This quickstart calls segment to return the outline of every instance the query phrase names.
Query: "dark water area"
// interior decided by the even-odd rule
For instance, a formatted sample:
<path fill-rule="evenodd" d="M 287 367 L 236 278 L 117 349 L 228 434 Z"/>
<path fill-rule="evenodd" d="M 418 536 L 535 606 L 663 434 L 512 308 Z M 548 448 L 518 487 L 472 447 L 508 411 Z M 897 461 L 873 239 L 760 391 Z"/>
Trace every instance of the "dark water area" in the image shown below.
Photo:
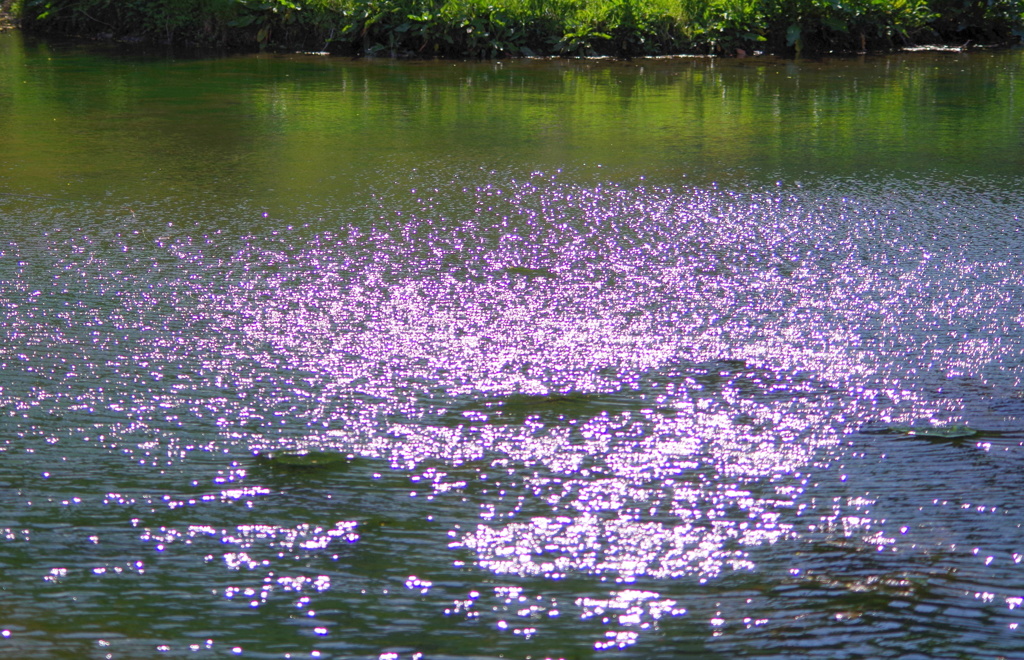
<path fill-rule="evenodd" d="M 3 34 L 0 40 L 0 652 L 6 658 L 979 658 L 1024 658 L 1024 509 L 1017 501 L 1024 486 L 1024 52 L 914 54 L 832 61 L 397 62 L 274 56 L 191 59 L 103 51 Z M 265 459 L 290 452 L 337 452 L 317 468 Z M 956 425 L 974 430 L 962 438 L 907 433 Z"/>

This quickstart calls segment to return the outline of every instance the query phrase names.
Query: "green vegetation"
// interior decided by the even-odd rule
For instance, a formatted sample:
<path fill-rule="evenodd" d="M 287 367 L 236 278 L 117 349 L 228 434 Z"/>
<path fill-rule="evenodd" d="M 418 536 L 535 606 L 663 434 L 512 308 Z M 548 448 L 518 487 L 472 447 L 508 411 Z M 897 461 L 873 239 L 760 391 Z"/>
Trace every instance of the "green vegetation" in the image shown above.
<path fill-rule="evenodd" d="M 13 26 L 12 17 L 14 14 L 15 10 L 20 10 L 20 2 L 15 2 L 15 0 L 0 0 L 0 32 L 9 29 Z"/>
<path fill-rule="evenodd" d="M 960 440 L 978 435 L 977 431 L 965 425 L 959 424 L 948 426 L 916 425 L 912 426 L 898 426 L 890 427 L 890 431 L 904 434 L 909 436 L 928 439 L 949 440 Z"/>
<path fill-rule="evenodd" d="M 310 451 L 258 453 L 254 455 L 257 463 L 277 468 L 297 470 L 347 467 L 353 460 L 352 456 L 329 450 L 314 450 Z"/>
<path fill-rule="evenodd" d="M 888 49 L 923 43 L 963 43 L 1010 44 L 1024 37 L 1024 0 L 20 0 L 17 11 L 26 30 L 106 38 L 252 49 L 313 50 L 355 55 L 493 58 L 528 55 L 609 55 L 623 57 L 688 53 L 744 54 L 759 51 L 783 54 L 818 54 Z"/>

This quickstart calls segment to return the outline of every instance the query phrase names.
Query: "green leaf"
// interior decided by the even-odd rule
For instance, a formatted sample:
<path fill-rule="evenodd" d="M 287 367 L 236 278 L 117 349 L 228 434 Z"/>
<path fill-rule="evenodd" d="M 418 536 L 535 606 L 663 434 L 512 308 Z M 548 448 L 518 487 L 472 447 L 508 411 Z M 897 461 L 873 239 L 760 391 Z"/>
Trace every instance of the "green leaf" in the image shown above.
<path fill-rule="evenodd" d="M 929 439 L 936 439 L 955 440 L 968 438 L 977 435 L 978 431 L 962 424 L 957 424 L 948 426 L 935 426 L 915 425 L 913 426 L 901 425 L 889 427 L 890 432 L 902 433 L 908 436 Z"/>
<path fill-rule="evenodd" d="M 255 455 L 257 462 L 274 467 L 278 467 L 290 469 L 310 469 L 345 466 L 351 462 L 351 457 L 336 451 L 324 450 L 315 450 L 300 452 L 260 452 Z"/>
<path fill-rule="evenodd" d="M 250 14 L 238 18 L 228 22 L 228 25 L 232 27 L 246 27 L 250 25 L 255 21 L 257 17 Z"/>
<path fill-rule="evenodd" d="M 793 24 L 788 27 L 786 34 L 786 46 L 792 46 L 800 40 L 801 36 L 801 26 L 798 24 Z"/>
<path fill-rule="evenodd" d="M 954 425 L 946 427 L 916 427 L 912 428 L 908 431 L 908 435 L 924 438 L 947 439 L 951 440 L 967 438 L 977 435 L 977 431 L 964 425 Z"/>

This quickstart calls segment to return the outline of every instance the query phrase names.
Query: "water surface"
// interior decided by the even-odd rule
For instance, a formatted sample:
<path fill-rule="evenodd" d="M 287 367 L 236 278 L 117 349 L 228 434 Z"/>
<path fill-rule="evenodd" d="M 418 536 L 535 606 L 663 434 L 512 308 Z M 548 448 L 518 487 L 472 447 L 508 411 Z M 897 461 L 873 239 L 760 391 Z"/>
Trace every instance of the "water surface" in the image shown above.
<path fill-rule="evenodd" d="M 505 658 L 999 658 L 1024 653 L 1021 478 L 1024 461 L 1024 262 L 1023 53 L 922 54 L 825 62 L 668 60 L 625 62 L 394 63 L 294 56 L 191 59 L 103 51 L 0 34 L 0 643 L 6 657 Z M 339 451 L 346 460 L 313 470 L 272 465 L 257 452 Z M 967 439 L 913 438 L 899 426 L 966 424 L 980 433 Z"/>

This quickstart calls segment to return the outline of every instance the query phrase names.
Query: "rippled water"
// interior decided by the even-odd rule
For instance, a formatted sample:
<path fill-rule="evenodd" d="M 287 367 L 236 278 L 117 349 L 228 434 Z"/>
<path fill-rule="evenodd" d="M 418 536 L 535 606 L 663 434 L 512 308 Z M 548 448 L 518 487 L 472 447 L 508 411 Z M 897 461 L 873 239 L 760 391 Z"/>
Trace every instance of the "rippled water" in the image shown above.
<path fill-rule="evenodd" d="M 394 64 L 284 58 L 179 60 L 106 54 L 0 35 L 3 169 L 0 173 L 0 644 L 6 657 L 507 658 L 1013 658 L 1024 654 L 1021 485 L 1024 472 L 1024 304 L 1021 52 L 822 63 L 622 63 Z M 312 469 L 275 464 L 260 455 L 306 450 L 341 452 L 346 460 Z M 966 440 L 908 436 L 899 426 L 958 424 L 980 431 Z"/>

